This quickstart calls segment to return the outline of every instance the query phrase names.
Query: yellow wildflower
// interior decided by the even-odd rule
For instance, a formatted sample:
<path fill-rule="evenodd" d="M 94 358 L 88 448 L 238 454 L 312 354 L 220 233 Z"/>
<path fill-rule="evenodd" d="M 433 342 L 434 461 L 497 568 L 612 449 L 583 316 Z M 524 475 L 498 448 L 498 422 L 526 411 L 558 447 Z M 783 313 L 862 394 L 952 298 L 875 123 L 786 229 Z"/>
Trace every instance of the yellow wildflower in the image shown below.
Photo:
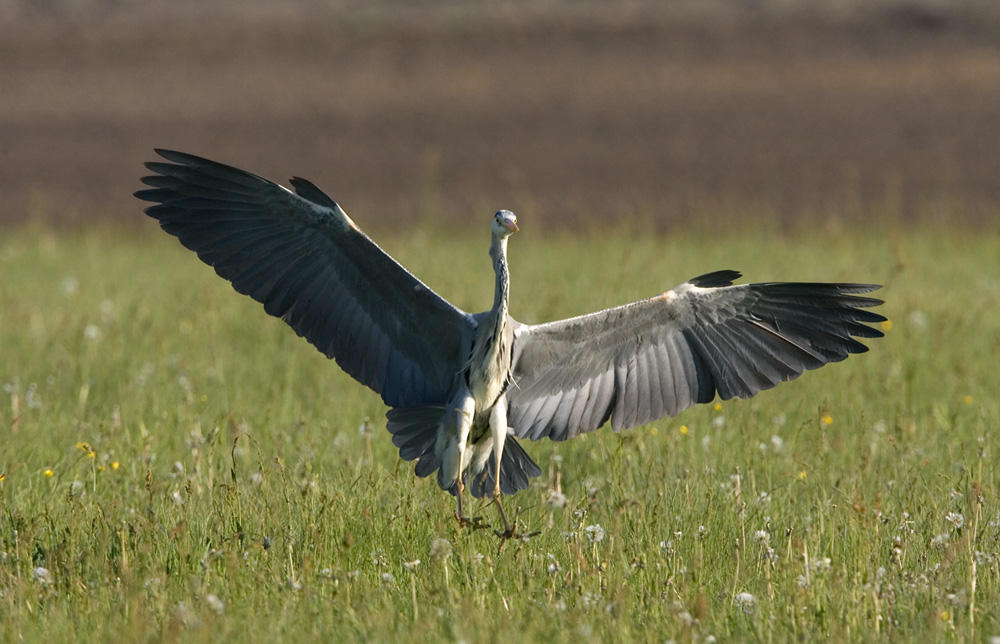
<path fill-rule="evenodd" d="M 54 475 L 54 471 L 51 469 L 47 469 L 42 473 L 47 477 L 51 477 Z"/>
<path fill-rule="evenodd" d="M 807 478 L 807 474 L 805 470 L 800 470 L 797 475 L 799 479 L 803 481 Z"/>
<path fill-rule="evenodd" d="M 679 427 L 679 431 L 681 435 L 687 435 L 689 431 L 689 429 L 686 425 L 682 425 Z"/>
<path fill-rule="evenodd" d="M 831 415 L 830 414 L 826 414 L 821 418 L 821 422 L 826 425 L 829 426 L 833 424 L 833 419 Z"/>
<path fill-rule="evenodd" d="M 713 407 L 715 411 L 721 411 L 722 409 L 722 404 L 718 402 L 716 402 Z"/>
<path fill-rule="evenodd" d="M 880 324 L 881 329 L 886 332 L 891 331 L 893 325 L 892 321 L 887 319 L 887 320 L 882 321 Z"/>
<path fill-rule="evenodd" d="M 966 395 L 964 398 L 964 403 L 968 405 L 973 403 L 974 399 L 972 395 Z"/>
<path fill-rule="evenodd" d="M 119 469 L 120 465 L 118 461 L 114 461 L 111 465 L 112 469 L 115 470 Z"/>

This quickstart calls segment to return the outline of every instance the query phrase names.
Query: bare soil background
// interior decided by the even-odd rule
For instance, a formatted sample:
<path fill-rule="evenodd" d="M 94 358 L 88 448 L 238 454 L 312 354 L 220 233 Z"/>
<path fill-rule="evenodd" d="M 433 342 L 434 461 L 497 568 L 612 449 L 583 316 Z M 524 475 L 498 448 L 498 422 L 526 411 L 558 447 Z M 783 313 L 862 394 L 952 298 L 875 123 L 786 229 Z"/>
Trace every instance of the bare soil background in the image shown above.
<path fill-rule="evenodd" d="M 312 179 L 368 229 L 438 216 L 451 225 L 477 221 L 500 207 L 512 208 L 533 225 L 555 226 L 628 217 L 664 227 L 717 211 L 746 216 L 849 218 L 869 215 L 900 218 L 957 217 L 977 225 L 1000 213 L 1000 11 L 991 2 L 625 2 L 511 1 L 474 9 L 463 3 L 430 0 L 418 3 L 299 0 L 274 6 L 232 2 L 157 1 L 137 3 L 0 0 L 0 221 L 88 222 L 94 217 L 145 224 L 133 196 L 153 147 L 176 148 L 218 159 L 280 181 L 294 174 Z"/>

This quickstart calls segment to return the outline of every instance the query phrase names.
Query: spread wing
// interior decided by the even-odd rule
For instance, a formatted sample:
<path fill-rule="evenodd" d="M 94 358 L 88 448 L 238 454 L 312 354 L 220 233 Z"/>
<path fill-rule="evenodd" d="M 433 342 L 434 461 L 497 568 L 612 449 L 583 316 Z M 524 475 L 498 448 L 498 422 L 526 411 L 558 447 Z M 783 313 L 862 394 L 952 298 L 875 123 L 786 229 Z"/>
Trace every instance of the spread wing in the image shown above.
<path fill-rule="evenodd" d="M 787 283 L 731 284 L 740 274 L 734 271 L 720 271 L 693 279 L 663 294 L 635 303 L 579 317 L 540 325 L 521 325 L 515 332 L 512 382 L 507 391 L 509 406 L 508 421 L 518 438 L 563 440 L 598 428 L 610 419 L 612 428 L 617 431 L 676 414 L 697 403 L 710 402 L 717 393 L 722 399 L 745 398 L 830 362 L 841 361 L 849 354 L 867 351 L 867 347 L 854 338 L 881 338 L 882 332 L 865 324 L 880 322 L 886 318 L 863 309 L 881 304 L 880 300 L 856 295 L 875 291 L 879 286 L 859 284 Z"/>
<path fill-rule="evenodd" d="M 397 263 L 366 236 L 334 201 L 305 179 L 292 179 L 296 192 L 241 170 L 184 153 L 156 150 L 171 163 L 153 162 L 145 164 L 154 174 L 141 179 L 150 188 L 134 193 L 141 200 L 157 203 L 144 211 L 242 293 L 262 303 L 267 313 L 279 317 L 359 381 L 379 393 L 388 406 L 405 406 L 445 403 L 468 353 L 475 325 L 471 316 L 445 301 Z"/>

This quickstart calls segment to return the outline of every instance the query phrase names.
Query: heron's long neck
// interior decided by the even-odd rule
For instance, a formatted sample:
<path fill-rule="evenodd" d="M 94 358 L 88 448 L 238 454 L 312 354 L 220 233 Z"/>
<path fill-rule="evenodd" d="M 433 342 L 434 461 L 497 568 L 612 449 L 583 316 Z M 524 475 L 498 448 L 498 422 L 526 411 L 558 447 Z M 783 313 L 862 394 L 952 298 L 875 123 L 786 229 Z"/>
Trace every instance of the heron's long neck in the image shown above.
<path fill-rule="evenodd" d="M 494 306 L 480 324 L 470 364 L 469 381 L 473 395 L 479 405 L 488 406 L 501 394 L 509 376 L 510 362 L 510 348 L 509 333 L 506 332 L 509 288 L 509 282 L 506 258 L 506 239 L 493 238 L 490 248 L 490 255 L 493 260 L 496 279 Z"/>
<path fill-rule="evenodd" d="M 508 309 L 509 287 L 509 277 L 507 261 L 507 238 L 493 237 L 489 252 L 493 261 L 496 281 L 495 286 L 495 295 L 493 308 L 491 312 L 494 316 L 495 340 L 501 335 L 506 319 Z"/>

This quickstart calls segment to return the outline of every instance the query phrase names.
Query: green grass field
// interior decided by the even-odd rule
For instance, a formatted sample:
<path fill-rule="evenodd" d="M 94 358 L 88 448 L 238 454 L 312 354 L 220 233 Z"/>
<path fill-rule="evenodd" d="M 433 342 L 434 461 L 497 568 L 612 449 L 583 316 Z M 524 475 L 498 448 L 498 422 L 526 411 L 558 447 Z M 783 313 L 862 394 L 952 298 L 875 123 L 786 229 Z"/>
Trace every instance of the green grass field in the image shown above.
<path fill-rule="evenodd" d="M 381 401 L 162 233 L 58 232 L 35 228 L 6 230 L 0 240 L 0 476 L 0 641 L 240 641 L 363 641 L 492 642 L 985 641 L 1000 634 L 1000 533 L 997 366 L 1000 355 L 1000 240 L 996 230 L 972 232 L 929 226 L 852 234 L 847 227 L 717 234 L 708 227 L 665 235 L 597 230 L 578 236 L 534 230 L 524 217 L 522 232 L 511 241 L 513 316 L 529 323 L 568 316 L 648 296 L 712 269 L 739 268 L 748 279 L 882 282 L 886 336 L 858 355 L 748 400 L 709 405 L 618 435 L 607 429 L 569 442 L 525 444 L 545 474 L 505 504 L 536 537 L 500 546 L 491 532 L 459 529 L 452 499 L 399 460 L 386 432 Z M 486 221 L 476 234 L 373 237 L 443 296 L 468 310 L 485 310 L 493 300 Z M 495 508 L 477 504 L 475 513 L 496 522 Z"/>

